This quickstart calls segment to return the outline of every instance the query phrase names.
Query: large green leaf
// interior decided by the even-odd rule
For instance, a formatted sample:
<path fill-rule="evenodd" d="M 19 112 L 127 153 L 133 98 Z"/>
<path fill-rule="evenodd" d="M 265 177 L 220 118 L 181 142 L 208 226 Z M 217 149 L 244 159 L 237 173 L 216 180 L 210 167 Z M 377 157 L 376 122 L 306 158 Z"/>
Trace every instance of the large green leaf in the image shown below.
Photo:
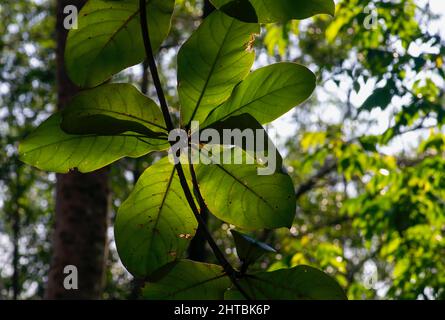
<path fill-rule="evenodd" d="M 232 159 L 230 164 L 224 164 L 221 158 L 211 159 L 211 164 L 199 164 L 196 169 L 198 182 L 203 196 L 210 211 L 217 217 L 224 221 L 248 230 L 266 228 L 270 229 L 284 227 L 290 227 L 295 216 L 296 204 L 294 197 L 294 187 L 289 176 L 280 172 L 269 175 L 258 175 L 258 169 L 261 165 L 243 163 L 237 165 L 235 159 L 237 154 L 235 150 L 229 150 Z"/>
<path fill-rule="evenodd" d="M 159 272 L 164 274 L 155 282 L 147 284 L 143 290 L 143 297 L 147 299 L 164 300 L 162 299 L 177 300 L 222 300 L 225 292 L 230 285 L 230 281 L 220 266 L 196 262 L 188 260 L 184 260 L 173 263 Z"/>
<path fill-rule="evenodd" d="M 213 123 L 229 117 L 246 113 L 250 114 L 258 121 L 263 124 L 273 121 L 294 107 L 300 104 L 309 98 L 315 89 L 316 79 L 313 73 L 305 67 L 294 63 L 277 63 L 257 70 L 252 73 L 242 82 L 236 87 L 230 99 L 214 110 L 205 122 L 203 126 L 207 126 Z"/>
<path fill-rule="evenodd" d="M 143 277 L 147 276 L 164 265 L 182 256 L 189 244 L 196 231 L 197 222 L 186 200 L 174 165 L 166 157 L 147 169 L 140 178 L 130 196 L 120 207 L 115 224 L 115 233 L 116 243 L 120 258 L 125 266 L 134 276 Z"/>
<path fill-rule="evenodd" d="M 82 87 L 93 87 L 102 83 L 118 72 L 126 68 L 139 63 L 144 59 L 145 55 L 140 26 L 139 0 L 112 1 L 108 0 L 90 0 L 79 13 L 78 28 L 70 30 L 67 41 L 65 53 L 66 67 L 68 73 L 73 82 Z M 169 32 L 174 5 L 174 0 L 147 0 L 147 14 L 151 39 L 154 50 L 158 49 Z"/>
<path fill-rule="evenodd" d="M 213 141 L 209 138 L 210 141 L 200 141 L 210 145 L 214 144 L 223 145 L 233 145 L 246 151 L 254 155 L 257 160 L 265 164 L 267 161 L 269 156 L 269 151 L 275 152 L 276 170 L 280 171 L 282 168 L 283 160 L 281 155 L 263 126 L 254 118 L 250 114 L 244 113 L 246 114 L 236 115 L 215 123 L 204 129 L 213 129 L 217 131 L 219 135 L 219 141 Z M 246 129 L 254 133 L 254 141 L 250 141 L 251 145 L 249 146 L 247 142 L 247 138 L 242 139 Z M 228 143 L 224 141 L 229 141 Z"/>
<path fill-rule="evenodd" d="M 283 269 L 271 272 L 263 272 L 245 276 L 240 280 L 240 284 L 250 298 L 257 300 L 346 300 L 347 298 L 343 290 L 335 280 L 321 271 L 312 267 L 302 265 L 291 269 Z M 225 299 L 232 300 L 244 299 L 240 292 L 234 289 L 229 289 L 225 295 Z"/>
<path fill-rule="evenodd" d="M 134 86 L 127 84 L 107 84 L 87 91 L 83 91 L 73 98 L 68 107 L 63 110 L 62 115 L 63 120 L 61 126 L 64 131 L 70 134 L 91 134 L 116 135 L 130 131 L 142 134 L 148 137 L 167 137 L 167 131 L 160 108 L 150 99 L 139 92 Z"/>
<path fill-rule="evenodd" d="M 204 121 L 210 111 L 229 98 L 234 87 L 248 75 L 254 61 L 255 55 L 251 47 L 254 35 L 260 32 L 259 25 L 243 23 L 220 12 L 216 11 L 207 18 L 181 49 L 178 56 L 178 87 L 181 109 L 182 123 L 186 125 L 193 119 L 199 121 Z"/>
<path fill-rule="evenodd" d="M 126 156 L 135 158 L 140 157 L 153 151 L 158 151 L 167 149 L 169 145 L 164 140 L 154 139 L 150 139 L 138 134 L 124 134 L 117 136 L 104 136 L 95 134 L 87 135 L 71 135 L 66 133 L 60 128 L 61 118 L 60 113 L 56 113 L 44 122 L 20 144 L 19 151 L 21 160 L 42 170 L 64 173 L 76 169 L 82 172 L 89 172 L 94 171 Z"/>
<path fill-rule="evenodd" d="M 249 22 L 269 23 L 284 22 L 294 19 L 304 19 L 319 14 L 326 14 L 335 15 L 335 4 L 333 0 L 210 0 L 215 6 L 229 15 L 242 21 Z"/>

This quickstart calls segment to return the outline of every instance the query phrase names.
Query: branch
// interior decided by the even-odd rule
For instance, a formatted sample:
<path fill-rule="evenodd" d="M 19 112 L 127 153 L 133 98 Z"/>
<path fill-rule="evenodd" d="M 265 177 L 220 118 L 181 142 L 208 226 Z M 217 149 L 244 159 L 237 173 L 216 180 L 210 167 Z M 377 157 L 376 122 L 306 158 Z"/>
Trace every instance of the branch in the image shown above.
<path fill-rule="evenodd" d="M 341 225 L 345 223 L 351 222 L 354 218 L 349 216 L 343 216 L 345 217 L 340 217 L 334 220 L 326 222 L 326 223 L 316 225 L 312 228 L 304 232 L 300 232 L 299 234 L 294 237 L 298 239 L 302 237 L 319 231 L 326 228 L 333 227 L 337 225 Z"/>
<path fill-rule="evenodd" d="M 235 286 L 246 299 L 251 300 L 245 292 L 240 286 L 238 282 L 238 273 L 227 260 L 224 255 L 215 242 L 210 232 L 197 207 L 182 167 L 180 161 L 175 167 L 179 177 L 180 183 L 188 203 L 199 225 L 202 229 L 205 237 L 216 257 L 230 279 Z M 147 18 L 146 0 L 139 0 L 140 11 L 141 29 L 148 63 L 161 107 L 164 119 L 166 123 L 168 131 L 174 130 L 174 128 L 171 116 L 169 112 L 168 107 L 157 68 L 150 39 Z M 201 210 L 207 210 L 200 193 L 193 167 L 191 169 L 194 188 L 199 195 Z"/>
<path fill-rule="evenodd" d="M 297 200 L 312 189 L 313 188 L 314 188 L 318 181 L 325 177 L 337 167 L 337 161 L 334 159 L 328 159 L 320 170 L 314 175 L 307 180 L 307 181 L 300 185 L 295 193 L 295 196 Z"/>
<path fill-rule="evenodd" d="M 371 252 L 363 258 L 356 264 L 350 267 L 352 268 L 347 272 L 347 278 L 349 283 L 353 282 L 354 275 L 362 269 L 366 262 L 372 259 L 373 259 L 379 254 L 383 247 L 383 244 L 380 244 L 375 250 Z"/>
<path fill-rule="evenodd" d="M 338 163 L 337 159 L 331 158 L 326 160 L 322 168 L 316 173 L 306 181 L 301 184 L 295 192 L 295 196 L 297 200 L 316 186 L 319 180 L 323 179 L 337 167 Z M 430 156 L 428 155 L 422 155 L 415 159 L 397 159 L 397 164 L 401 167 L 411 167 L 416 165 L 420 163 L 424 160 Z M 433 125 L 429 126 L 424 126 L 423 120 L 420 124 L 414 127 L 398 133 L 398 135 L 402 135 L 419 130 L 435 128 L 436 126 Z M 361 137 L 355 137 L 345 142 L 345 146 L 351 144 L 358 140 Z"/>
<path fill-rule="evenodd" d="M 238 290 L 247 300 L 252 300 L 249 296 L 245 291 L 239 284 L 237 278 L 238 274 L 227 260 L 219 249 L 216 243 L 210 233 L 204 220 L 202 220 L 204 222 L 200 225 L 205 236 L 215 255 L 222 265 L 223 269 L 229 271 L 226 271 L 231 279 L 233 283 Z M 200 191 L 195 171 L 193 164 L 191 160 L 191 155 L 189 151 L 189 167 L 192 179 L 193 186 L 201 211 L 199 217 L 202 219 L 202 215 L 204 212 L 208 213 L 210 212 Z"/>
<path fill-rule="evenodd" d="M 156 64 L 151 43 L 149 33 L 147 17 L 146 0 L 140 0 L 139 4 L 140 10 L 141 30 L 145 49 L 147 61 L 150 69 L 154 84 L 161 107 L 163 115 L 168 131 L 172 131 L 174 128 L 173 124 L 163 90 Z"/>

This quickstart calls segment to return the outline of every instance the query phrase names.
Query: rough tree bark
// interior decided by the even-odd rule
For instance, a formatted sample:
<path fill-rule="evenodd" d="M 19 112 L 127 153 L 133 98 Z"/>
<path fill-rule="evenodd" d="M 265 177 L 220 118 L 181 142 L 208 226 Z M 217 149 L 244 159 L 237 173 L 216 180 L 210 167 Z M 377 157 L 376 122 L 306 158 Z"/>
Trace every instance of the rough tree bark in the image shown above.
<path fill-rule="evenodd" d="M 45 294 L 45 299 L 99 299 L 103 288 L 105 266 L 107 251 L 107 236 L 109 197 L 108 174 L 107 169 L 103 169 L 89 174 L 81 174 L 75 171 L 65 175 L 57 175 L 56 198 L 56 215 L 53 233 L 53 247 L 52 260 L 49 272 L 47 287 Z M 66 5 L 75 5 L 79 10 L 86 0 L 57 0 L 57 73 L 58 95 L 58 109 L 63 108 L 69 100 L 79 89 L 68 79 L 64 66 L 64 49 L 66 41 L 67 31 L 62 24 L 65 18 L 63 11 Z M 78 290 L 65 290 L 64 285 L 64 268 L 68 265 L 73 265 L 77 267 L 78 273 Z"/>

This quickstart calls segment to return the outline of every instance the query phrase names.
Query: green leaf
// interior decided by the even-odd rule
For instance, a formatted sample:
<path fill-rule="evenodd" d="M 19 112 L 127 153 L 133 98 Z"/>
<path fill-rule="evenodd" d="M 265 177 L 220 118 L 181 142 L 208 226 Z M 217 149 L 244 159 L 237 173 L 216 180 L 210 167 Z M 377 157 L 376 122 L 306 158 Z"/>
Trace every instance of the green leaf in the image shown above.
<path fill-rule="evenodd" d="M 147 299 L 162 300 L 166 299 L 173 300 L 222 300 L 225 292 L 230 285 L 230 281 L 224 273 L 222 267 L 215 265 L 196 262 L 188 260 L 182 260 L 165 267 L 165 270 L 160 271 L 157 277 L 158 281 L 146 285 L 143 290 L 142 296 Z"/>
<path fill-rule="evenodd" d="M 258 121 L 249 114 L 243 114 L 235 116 L 216 122 L 205 129 L 214 129 L 219 133 L 220 141 L 204 141 L 209 144 L 230 145 L 234 145 L 250 153 L 255 153 L 255 158 L 262 163 L 266 163 L 270 150 L 275 152 L 276 164 L 276 170 L 281 171 L 283 164 L 283 160 L 281 155 L 264 128 Z M 255 145 L 253 146 L 249 146 L 244 138 L 241 142 L 234 141 L 234 130 L 239 130 L 242 137 L 245 130 L 252 130 L 255 135 L 254 141 Z M 263 147 L 258 143 L 261 138 L 264 144 Z M 226 140 L 231 142 L 227 143 L 226 144 Z"/>
<path fill-rule="evenodd" d="M 377 136 L 372 135 L 368 136 L 364 136 L 359 138 L 359 142 L 365 151 L 374 152 L 378 152 L 377 147 L 378 141 L 379 143 L 379 137 Z"/>
<path fill-rule="evenodd" d="M 248 75 L 255 58 L 255 53 L 250 49 L 255 35 L 260 32 L 259 25 L 242 23 L 220 12 L 214 11 L 202 24 L 181 49 L 178 56 L 178 87 L 181 109 L 182 123 L 186 125 L 193 119 L 199 121 L 204 121 L 209 112 L 228 99 L 235 86 Z"/>
<path fill-rule="evenodd" d="M 240 281 L 240 285 L 252 299 L 257 300 L 346 300 L 347 298 L 343 290 L 335 280 L 326 274 L 319 270 L 308 266 L 301 265 L 291 269 L 283 269 L 271 272 L 263 272 L 244 276 Z M 229 289 L 225 295 L 225 299 L 230 300 L 240 300 L 244 299 L 240 292 L 234 289 Z"/>
<path fill-rule="evenodd" d="M 316 81 L 315 75 L 311 71 L 305 67 L 294 63 L 277 63 L 257 70 L 252 73 L 242 82 L 236 87 L 230 99 L 214 110 L 209 116 L 204 123 L 204 127 L 221 120 L 237 115 L 247 113 L 251 115 L 259 122 L 263 124 L 271 122 L 303 102 L 309 98 L 315 89 Z"/>
<path fill-rule="evenodd" d="M 239 259 L 243 262 L 243 266 L 247 266 L 253 263 L 263 256 L 266 253 L 275 253 L 276 251 L 275 249 L 264 243 L 260 242 L 255 239 L 232 229 L 231 232 L 234 239 Z"/>
<path fill-rule="evenodd" d="M 22 161 L 43 170 L 61 173 L 66 173 L 72 170 L 76 169 L 81 172 L 91 172 L 104 167 L 124 157 L 138 158 L 153 151 L 159 151 L 167 149 L 170 145 L 164 141 L 166 140 L 150 139 L 137 134 L 113 136 L 89 135 L 69 135 L 60 129 L 61 117 L 60 113 L 56 113 L 44 122 L 20 144 L 19 151 L 20 157 Z"/>
<path fill-rule="evenodd" d="M 70 30 L 67 41 L 65 53 L 66 69 L 72 81 L 82 87 L 94 87 L 104 82 L 112 76 L 120 71 L 143 61 L 145 54 L 140 28 L 140 21 L 139 0 L 114 1 L 100 0 L 90 0 L 79 13 L 78 22 L 78 29 Z M 153 50 L 157 50 L 169 32 L 174 5 L 174 0 L 147 0 L 147 15 Z"/>
<path fill-rule="evenodd" d="M 165 157 L 149 168 L 143 173 L 129 197 L 119 208 L 115 224 L 115 235 L 118 252 L 123 263 L 130 273 L 138 277 L 146 277 L 164 265 L 181 257 L 195 234 L 197 227 L 197 222 L 191 210 L 185 197 L 174 165 Z"/>
<path fill-rule="evenodd" d="M 236 164 L 236 150 L 229 150 L 232 164 L 224 164 L 220 159 L 212 160 L 211 164 L 199 164 L 196 169 L 198 182 L 203 196 L 209 209 L 215 216 L 224 221 L 248 230 L 252 230 L 264 228 L 272 229 L 273 228 L 290 227 L 295 216 L 296 204 L 293 185 L 289 176 L 282 173 L 275 173 L 271 175 L 258 175 L 258 170 L 261 166 L 257 164 Z"/>
<path fill-rule="evenodd" d="M 67 107 L 62 112 L 62 121 L 61 126 L 64 131 L 70 134 L 87 134 L 116 135 L 131 131 L 148 137 L 157 138 L 163 137 L 167 140 L 167 129 L 160 109 L 155 102 L 142 94 L 133 86 L 128 84 L 108 84 L 87 91 L 83 91 L 74 97 Z"/>
<path fill-rule="evenodd" d="M 212 3 L 218 8 L 227 14 L 242 21 L 249 22 L 269 23 L 282 22 L 286 22 L 293 19 L 305 19 L 318 14 L 328 14 L 332 16 L 335 14 L 335 3 L 331 0 L 211 0 Z"/>
<path fill-rule="evenodd" d="M 375 89 L 373 93 L 368 97 L 360 108 L 359 107 L 359 112 L 366 111 L 371 111 L 376 108 L 380 108 L 384 110 L 388 107 L 396 93 L 394 89 L 394 81 L 388 81 L 388 84 L 384 87 Z"/>

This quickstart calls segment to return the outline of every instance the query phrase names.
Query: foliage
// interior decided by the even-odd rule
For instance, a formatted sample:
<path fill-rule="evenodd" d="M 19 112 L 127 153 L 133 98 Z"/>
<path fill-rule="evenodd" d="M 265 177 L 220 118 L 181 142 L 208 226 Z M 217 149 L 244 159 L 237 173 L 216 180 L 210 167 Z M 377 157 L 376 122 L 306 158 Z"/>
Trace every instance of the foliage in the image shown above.
<path fill-rule="evenodd" d="M 129 270 L 137 277 L 152 279 L 147 292 L 148 297 L 178 298 L 175 289 L 184 294 L 182 286 L 194 288 L 188 298 L 208 292 L 214 297 L 235 286 L 228 297 L 258 298 L 263 297 L 282 299 L 344 299 L 345 295 L 336 282 L 320 271 L 305 266 L 268 273 L 251 273 L 246 270 L 241 274 L 228 264 L 209 233 L 206 238 L 223 268 L 219 272 L 217 266 L 204 266 L 190 267 L 192 263 L 180 260 L 199 223 L 202 227 L 201 212 L 209 211 L 222 220 L 247 229 L 290 227 L 295 213 L 294 190 L 289 176 L 279 169 L 271 176 L 259 176 L 257 170 L 262 164 L 256 158 L 256 163 L 223 165 L 212 162 L 196 166 L 182 157 L 180 163 L 173 165 L 164 158 L 146 170 L 128 199 L 120 208 L 115 225 L 116 241 L 120 257 Z M 77 95 L 65 111 L 52 116 L 21 143 L 21 160 L 42 169 L 63 172 L 74 170 L 89 172 L 105 166 L 124 156 L 139 157 L 153 151 L 162 151 L 167 144 L 167 131 L 174 129 L 158 77 L 152 50 L 157 50 L 169 27 L 173 2 L 140 0 L 138 8 L 137 1 L 106 2 L 90 0 L 79 14 L 79 29 L 71 31 L 68 37 L 66 59 L 68 73 L 74 82 L 83 87 L 97 86 L 110 78 L 113 74 L 144 59 L 143 46 L 162 108 L 126 84 L 105 84 Z M 205 126 L 223 126 L 230 117 L 248 114 L 260 123 L 270 122 L 310 97 L 315 85 L 315 76 L 305 67 L 291 63 L 275 64 L 248 74 L 255 57 L 252 48 L 254 36 L 259 30 L 259 24 L 240 21 L 216 10 L 202 24 L 181 49 L 178 55 L 178 88 L 181 113 L 181 128 L 190 129 L 191 120 L 203 122 Z M 293 18 L 305 18 L 313 14 L 333 11 L 333 1 L 321 0 L 308 6 L 299 2 L 297 6 L 283 0 L 268 4 L 272 9 L 266 11 L 260 2 L 251 3 L 261 23 Z M 205 283 L 205 290 L 195 286 L 194 282 Z M 293 8 L 290 16 L 284 14 L 287 8 Z M 164 277 L 158 278 L 158 272 L 165 273 Z M 291 288 L 285 285 L 292 278 Z M 223 35 L 215 39 L 214 34 Z"/>
<path fill-rule="evenodd" d="M 302 123 L 298 131 L 299 141 L 290 140 L 287 146 L 290 153 L 287 159 L 295 182 L 304 185 L 298 203 L 297 222 L 294 226 L 292 238 L 282 234 L 281 259 L 274 262 L 272 268 L 291 267 L 296 264 L 306 263 L 326 270 L 348 289 L 348 297 L 356 298 L 443 299 L 443 285 L 443 208 L 442 179 L 443 153 L 442 144 L 444 71 L 442 62 L 445 49 L 443 38 L 428 28 L 436 18 L 427 7 L 415 1 L 381 2 L 355 0 L 341 2 L 333 22 L 320 17 L 293 32 L 290 23 L 286 27 L 289 32 L 282 32 L 284 39 L 266 43 L 271 51 L 276 52 L 280 42 L 289 42 L 295 36 L 302 51 L 296 60 L 319 65 L 317 73 L 326 85 L 317 92 L 319 97 L 325 94 L 333 96 L 329 102 L 339 106 L 340 120 L 320 120 L 316 123 Z M 372 13 L 378 16 L 373 27 L 366 28 L 364 24 Z M 307 112 L 315 113 L 320 102 L 314 100 L 306 106 Z M 356 102 L 353 98 L 368 93 L 362 101 Z M 345 97 L 335 96 L 340 91 L 348 93 Z M 369 285 L 369 272 L 374 273 L 374 278 Z M 374 10 L 366 15 L 364 7 Z M 290 57 L 287 51 L 282 53 L 282 57 Z M 306 115 L 297 111 L 298 119 Z M 385 123 L 384 128 L 376 126 L 381 122 Z"/>
<path fill-rule="evenodd" d="M 297 104 L 297 97 L 290 96 L 289 104 L 274 104 L 273 113 L 263 114 L 270 100 L 249 109 L 255 119 L 245 113 L 227 117 L 218 106 L 230 103 L 235 111 L 241 104 L 230 96 L 244 84 L 240 97 L 256 94 L 254 85 L 247 87 L 251 67 L 263 71 L 294 62 L 308 66 L 316 76 L 318 84 L 314 96 L 297 107 L 292 123 L 297 129 L 281 151 L 285 151 L 284 165 L 296 188 L 296 215 L 291 229 L 284 228 L 274 231 L 235 228 L 211 215 L 208 221 L 208 228 L 232 265 L 245 275 L 239 282 L 251 284 L 255 275 L 267 277 L 277 271 L 311 266 L 325 271 L 345 289 L 349 299 L 444 299 L 443 158 L 444 151 L 443 118 L 444 41 L 434 28 L 436 19 L 422 1 L 388 1 L 366 0 L 338 1 L 335 17 L 320 15 L 304 21 L 283 19 L 279 9 L 274 15 L 275 23 L 256 25 L 234 20 L 229 16 L 255 22 L 264 18 L 259 1 L 236 1 L 220 9 L 228 14 L 213 19 L 212 28 L 228 28 L 219 21 L 232 21 L 239 29 L 242 45 L 236 41 L 226 43 L 223 59 L 232 67 L 211 73 L 206 57 L 214 55 L 215 42 L 207 41 L 209 18 L 195 31 L 202 14 L 200 0 L 176 0 L 171 29 L 157 54 L 166 96 L 175 124 L 188 127 L 195 104 L 200 100 L 195 117 L 203 122 L 210 111 L 218 122 L 208 125 L 220 131 L 225 128 L 260 128 Z M 152 98 L 156 93 L 155 86 L 138 73 L 140 66 L 118 72 L 145 59 L 140 33 L 139 14 L 131 21 L 131 35 L 123 28 L 115 39 L 132 46 L 132 52 L 126 48 L 119 54 L 123 59 L 94 58 L 74 64 L 72 77 L 86 86 L 100 86 L 85 89 L 64 115 L 59 114 L 54 137 L 77 135 L 80 142 L 92 134 L 102 141 L 138 141 L 139 149 L 110 155 L 91 150 L 94 161 L 87 161 L 86 172 L 99 162 L 110 163 L 110 180 L 113 193 L 111 216 L 113 222 L 117 211 L 116 235 L 119 252 L 126 267 L 137 277 L 133 280 L 123 269 L 111 235 L 104 299 L 137 297 L 139 276 L 151 274 L 143 290 L 144 298 L 192 298 L 201 299 L 243 298 L 214 256 L 206 257 L 207 264 L 182 259 L 197 225 L 176 174 L 171 182 L 175 193 L 165 192 L 166 203 L 176 202 L 179 206 L 157 208 L 174 169 L 168 162 L 163 151 L 155 151 L 137 138 L 162 143 L 156 150 L 166 150 L 169 146 L 165 139 L 153 139 L 161 131 L 141 120 L 139 111 L 161 114 L 158 106 L 131 86 L 117 82 L 137 83 Z M 15 286 L 21 298 L 42 298 L 50 256 L 49 236 L 53 218 L 54 175 L 33 169 L 18 161 L 18 142 L 54 110 L 56 86 L 54 76 L 53 1 L 5 1 L 0 4 L 0 110 L 0 265 L 0 298 L 14 298 Z M 40 166 L 55 166 L 62 172 L 79 167 L 80 161 L 64 164 L 43 154 Z M 242 220 L 243 207 L 234 216 L 216 201 L 212 205 L 225 221 Z M 192 218 L 183 230 L 170 230 L 167 225 L 178 226 L 172 212 L 177 208 L 184 217 Z M 117 114 L 109 102 L 116 103 L 116 110 L 128 104 L 130 95 L 141 102 L 129 113 Z M 108 55 L 117 53 L 112 41 L 107 47 L 96 38 L 95 43 L 85 44 Z M 13 249 L 19 247 L 18 286 L 13 281 Z M 213 192 L 220 184 L 210 184 L 205 197 L 213 201 L 216 194 L 222 199 L 227 194 Z M 171 251 L 156 232 L 156 222 L 171 240 Z M 123 101 L 107 88 L 131 88 Z M 210 286 L 181 291 L 190 284 L 211 279 Z M 191 94 L 193 83 L 200 84 L 190 98 L 180 92 L 183 85 Z M 188 165 L 183 166 L 191 190 L 193 186 Z M 19 245 L 15 246 L 15 221 L 19 223 Z M 177 65 L 177 52 L 184 42 L 181 52 L 184 66 Z M 368 29 L 365 25 L 377 13 L 376 24 Z M 202 66 L 199 72 L 191 69 L 189 61 Z M 127 1 L 97 1 L 117 6 Z M 182 68 L 181 83 L 177 84 L 176 73 Z M 206 90 L 201 74 L 209 76 Z M 103 30 L 90 27 L 95 37 Z M 68 149 L 61 149 L 60 157 L 67 157 Z M 156 36 L 150 28 L 152 41 L 156 48 Z M 285 16 L 301 13 L 286 9 Z M 166 129 L 164 119 L 154 121 Z M 91 113 L 96 104 L 105 107 Z M 276 81 L 280 81 L 281 75 L 273 71 Z M 291 5 L 300 6 L 302 1 L 291 1 Z M 283 215 L 283 224 L 292 217 Z M 274 243 L 270 248 L 260 241 Z M 130 153 L 141 158 L 124 157 Z M 313 78 L 312 73 L 306 72 L 308 80 Z M 214 0 L 216 5 L 229 2 Z M 159 221 L 149 221 L 153 214 Z M 116 97 L 106 102 L 105 96 Z M 215 41 L 222 41 L 216 32 Z M 88 102 L 93 95 L 96 103 Z M 145 210 L 139 216 L 136 209 Z M 229 70 L 234 78 L 226 77 Z M 148 16 L 150 26 L 155 22 Z M 103 143 L 93 145 L 105 148 Z"/>
<path fill-rule="evenodd" d="M 145 56 L 143 44 L 141 41 L 140 18 L 138 0 L 116 1 L 111 4 L 107 0 L 88 1 L 88 3 L 81 10 L 78 29 L 73 29 L 69 34 L 66 46 L 66 68 L 73 82 L 82 87 L 94 87 L 101 84 L 114 74 L 126 68 L 143 61 Z M 147 17 L 152 35 L 153 47 L 157 50 L 169 32 L 174 5 L 174 0 L 153 0 L 147 1 Z M 125 47 L 125 54 L 121 49 Z M 115 58 L 120 55 L 120 59 Z"/>
<path fill-rule="evenodd" d="M 222 11 L 242 21 L 251 22 L 267 23 L 286 22 L 295 19 L 304 19 L 322 13 L 334 15 L 335 11 L 335 5 L 333 1 L 319 0 L 310 1 L 292 0 L 287 0 L 277 1 L 273 3 L 271 1 L 263 0 L 211 0 L 214 5 Z"/>
<path fill-rule="evenodd" d="M 55 19 L 50 14 L 53 9 L 53 4 L 5 0 L 0 5 L 0 86 L 0 258 L 0 299 L 10 299 L 15 297 L 34 298 L 43 295 L 44 285 L 43 280 L 47 274 L 50 257 L 50 238 L 47 229 L 53 222 L 51 211 L 53 204 L 52 186 L 54 182 L 54 175 L 35 170 L 21 162 L 17 151 L 18 141 L 31 132 L 34 126 L 46 117 L 55 101 L 55 94 L 54 90 L 55 76 L 51 70 L 55 69 L 54 52 L 54 41 L 48 38 Z M 13 259 L 15 251 L 18 257 Z"/>

